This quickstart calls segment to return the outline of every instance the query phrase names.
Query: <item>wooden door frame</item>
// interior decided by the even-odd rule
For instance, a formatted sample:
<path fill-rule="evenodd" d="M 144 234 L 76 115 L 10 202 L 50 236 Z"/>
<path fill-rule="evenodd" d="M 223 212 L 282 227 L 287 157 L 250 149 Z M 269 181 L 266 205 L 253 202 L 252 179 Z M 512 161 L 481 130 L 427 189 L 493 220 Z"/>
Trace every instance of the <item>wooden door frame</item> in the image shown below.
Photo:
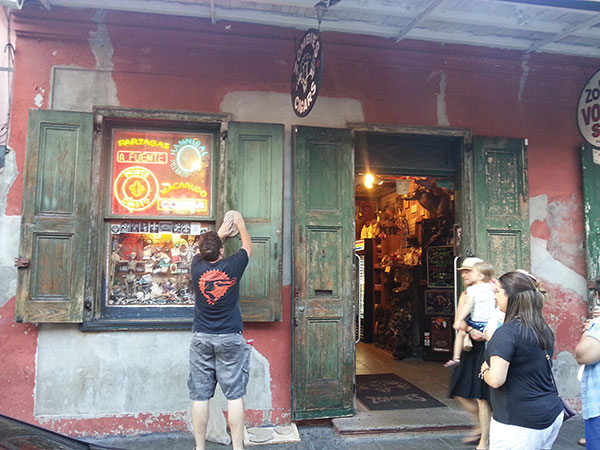
<path fill-rule="evenodd" d="M 462 138 L 461 153 L 459 157 L 459 166 L 456 176 L 460 183 L 460 195 L 455 198 L 455 211 L 459 211 L 460 215 L 455 215 L 455 222 L 461 226 L 461 239 L 459 245 L 459 253 L 466 256 L 474 255 L 476 246 L 475 236 L 474 173 L 473 136 L 471 129 L 463 128 L 433 127 L 426 127 L 357 122 L 348 122 L 347 126 L 352 132 L 353 138 L 357 132 L 395 134 L 408 134 L 424 136 L 442 136 Z"/>

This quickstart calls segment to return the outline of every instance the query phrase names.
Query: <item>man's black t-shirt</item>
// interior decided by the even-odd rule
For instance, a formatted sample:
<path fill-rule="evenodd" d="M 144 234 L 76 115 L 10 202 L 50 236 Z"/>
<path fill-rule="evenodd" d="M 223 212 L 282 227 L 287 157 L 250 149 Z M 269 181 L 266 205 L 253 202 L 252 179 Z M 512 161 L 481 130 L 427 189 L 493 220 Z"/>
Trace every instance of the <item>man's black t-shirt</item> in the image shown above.
<path fill-rule="evenodd" d="M 204 261 L 199 254 L 195 255 L 192 261 L 192 283 L 195 293 L 195 309 L 193 327 L 193 331 L 214 334 L 221 334 L 241 332 L 243 327 L 240 304 L 239 287 L 240 280 L 248 263 L 248 253 L 242 248 L 235 254 L 227 258 L 213 262 Z"/>
<path fill-rule="evenodd" d="M 496 330 L 486 349 L 486 360 L 489 364 L 490 356 L 498 356 L 510 363 L 505 383 L 499 389 L 490 389 L 490 396 L 494 419 L 500 423 L 519 426 L 534 429 L 544 429 L 550 426 L 562 411 L 562 405 L 555 391 L 544 349 L 530 337 L 524 338 L 521 322 L 517 319 L 505 324 Z M 551 357 L 553 352 L 551 348 L 548 353 Z"/>

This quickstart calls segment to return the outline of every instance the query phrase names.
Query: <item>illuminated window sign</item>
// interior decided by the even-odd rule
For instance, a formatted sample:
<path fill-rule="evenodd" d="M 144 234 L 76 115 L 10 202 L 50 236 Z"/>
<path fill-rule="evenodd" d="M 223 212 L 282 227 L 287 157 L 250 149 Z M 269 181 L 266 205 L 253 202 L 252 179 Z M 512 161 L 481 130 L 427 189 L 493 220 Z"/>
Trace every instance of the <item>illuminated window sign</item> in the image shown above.
<path fill-rule="evenodd" d="M 213 134 L 153 131 L 149 130 L 113 130 L 112 201 L 111 213 L 144 216 L 157 215 L 161 216 L 192 215 L 203 217 L 211 217 L 211 177 L 213 150 Z"/>

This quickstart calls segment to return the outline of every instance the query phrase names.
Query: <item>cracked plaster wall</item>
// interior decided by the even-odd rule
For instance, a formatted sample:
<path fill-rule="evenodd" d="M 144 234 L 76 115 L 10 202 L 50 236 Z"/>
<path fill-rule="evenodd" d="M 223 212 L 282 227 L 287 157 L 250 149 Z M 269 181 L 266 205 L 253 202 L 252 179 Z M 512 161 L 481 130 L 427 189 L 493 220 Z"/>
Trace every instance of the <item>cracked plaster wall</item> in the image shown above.
<path fill-rule="evenodd" d="M 446 106 L 446 96 L 447 80 L 446 73 L 442 70 L 433 73 L 428 77 L 427 81 L 431 81 L 436 79 L 439 75 L 439 79 L 438 92 L 434 95 L 436 95 L 436 110 L 437 126 L 449 126 L 450 124 L 447 113 Z"/>
<path fill-rule="evenodd" d="M 0 169 L 0 237 L 0 283 L 0 307 L 4 306 L 16 293 L 17 275 L 17 271 L 14 265 L 14 260 L 18 255 L 21 216 L 5 215 L 7 203 L 7 198 L 9 190 L 17 176 L 16 160 L 14 151 L 10 151 L 6 156 L 4 168 Z"/>
<path fill-rule="evenodd" d="M 578 266 L 583 257 L 582 239 L 574 232 L 571 218 L 582 214 L 580 203 L 574 199 L 570 201 L 556 200 L 549 202 L 548 195 L 539 195 L 530 199 L 530 218 L 532 226 L 531 246 L 532 264 L 532 271 L 543 283 L 550 295 L 548 303 L 544 307 L 545 315 L 558 340 L 555 347 L 556 357 L 553 368 L 560 393 L 564 398 L 574 398 L 580 396 L 580 387 L 576 375 L 579 367 L 573 355 L 574 345 L 583 321 L 587 316 L 587 280 L 580 270 L 586 270 Z"/>
<path fill-rule="evenodd" d="M 190 403 L 187 386 L 190 331 L 161 331 L 81 333 L 76 325 L 40 325 L 35 392 L 35 414 L 39 420 L 82 418 L 90 415 L 99 416 L 144 413 L 164 414 L 186 411 Z M 247 409 L 268 410 L 272 408 L 270 368 L 268 361 L 253 348 L 251 355 L 251 370 L 248 394 L 245 399 Z M 225 410 L 226 401 L 222 393 L 218 392 L 214 400 Z"/>

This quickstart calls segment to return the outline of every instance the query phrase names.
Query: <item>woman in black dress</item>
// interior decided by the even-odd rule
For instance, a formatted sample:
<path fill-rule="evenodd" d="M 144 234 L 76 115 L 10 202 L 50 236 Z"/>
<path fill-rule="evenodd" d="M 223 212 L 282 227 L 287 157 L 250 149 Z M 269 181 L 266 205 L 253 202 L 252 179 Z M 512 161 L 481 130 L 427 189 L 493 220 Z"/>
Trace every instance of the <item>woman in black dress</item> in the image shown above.
<path fill-rule="evenodd" d="M 472 418 L 474 426 L 471 434 L 464 439 L 464 443 L 477 444 L 476 450 L 487 450 L 489 443 L 489 430 L 491 414 L 491 409 L 488 401 L 489 397 L 488 387 L 484 381 L 479 378 L 480 367 L 484 361 L 485 338 L 483 333 L 466 325 L 465 330 L 470 336 L 474 346 L 470 351 L 462 353 L 460 365 L 453 370 L 450 383 L 449 396 L 456 399 Z M 459 269 L 466 287 L 474 283 L 473 276 L 472 265 L 482 260 L 478 258 L 466 258 Z M 462 292 L 461 297 L 465 296 L 467 292 Z"/>

